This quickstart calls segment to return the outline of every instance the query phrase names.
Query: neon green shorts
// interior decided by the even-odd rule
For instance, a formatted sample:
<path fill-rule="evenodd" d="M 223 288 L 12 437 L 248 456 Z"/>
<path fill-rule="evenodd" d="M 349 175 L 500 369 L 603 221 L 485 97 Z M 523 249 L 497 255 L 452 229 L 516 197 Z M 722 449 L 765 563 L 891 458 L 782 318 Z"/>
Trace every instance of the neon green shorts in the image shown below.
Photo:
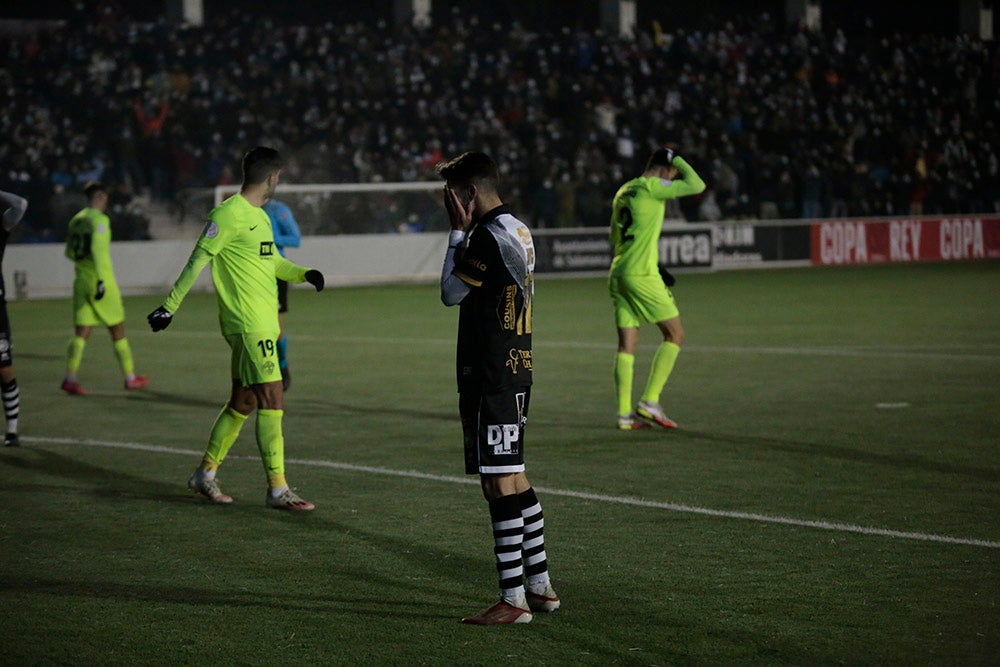
<path fill-rule="evenodd" d="M 116 283 L 112 281 L 105 282 L 105 294 L 101 300 L 93 300 L 96 292 L 96 280 L 86 276 L 75 278 L 73 285 L 73 299 L 74 325 L 94 327 L 100 325 L 111 327 L 124 322 L 125 318 L 124 308 L 119 289 Z"/>
<path fill-rule="evenodd" d="M 621 328 L 633 328 L 645 323 L 656 323 L 679 316 L 679 312 L 672 294 L 659 275 L 628 275 L 624 276 L 611 276 L 609 280 L 609 290 L 614 305 L 616 327 Z"/>
<path fill-rule="evenodd" d="M 279 330 L 226 335 L 225 338 L 231 349 L 231 375 L 233 379 L 238 379 L 244 387 L 272 382 L 281 382 L 281 376 L 277 355 L 277 340 L 279 336 Z"/>

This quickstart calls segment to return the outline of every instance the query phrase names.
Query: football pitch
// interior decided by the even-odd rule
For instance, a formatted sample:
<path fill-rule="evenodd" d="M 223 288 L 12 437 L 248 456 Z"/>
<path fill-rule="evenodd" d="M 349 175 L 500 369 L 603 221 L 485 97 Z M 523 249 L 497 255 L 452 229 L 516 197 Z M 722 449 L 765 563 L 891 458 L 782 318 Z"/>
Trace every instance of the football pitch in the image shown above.
<path fill-rule="evenodd" d="M 534 311 L 534 385 L 526 439 L 528 474 L 544 507 L 550 571 L 564 607 L 527 625 L 485 628 L 458 623 L 494 603 L 497 591 L 487 508 L 474 477 L 464 476 L 453 367 L 458 309 L 441 306 L 435 284 L 292 291 L 287 319 L 292 375 L 284 422 L 289 482 L 318 509 L 299 516 L 264 508 L 264 479 L 250 419 L 218 476 L 233 506 L 206 505 L 185 488 L 202 455 L 211 424 L 228 395 L 228 348 L 219 334 L 213 295 L 191 294 L 166 332 L 150 333 L 144 319 L 162 297 L 127 297 L 127 327 L 139 373 L 151 375 L 149 389 L 125 392 L 106 332 L 94 332 L 79 377 L 89 396 L 71 398 L 58 390 L 72 324 L 68 300 L 10 303 L 20 395 L 22 447 L 0 449 L 0 664 L 162 665 L 205 664 L 637 665 L 999 664 L 1000 651 L 1000 262 L 977 263 L 680 274 L 675 289 L 688 339 L 662 399 L 667 413 L 681 425 L 677 431 L 617 431 L 612 378 L 615 336 L 604 279 L 538 279 Z M 659 336 L 651 326 L 642 330 L 636 369 L 637 398 Z"/>

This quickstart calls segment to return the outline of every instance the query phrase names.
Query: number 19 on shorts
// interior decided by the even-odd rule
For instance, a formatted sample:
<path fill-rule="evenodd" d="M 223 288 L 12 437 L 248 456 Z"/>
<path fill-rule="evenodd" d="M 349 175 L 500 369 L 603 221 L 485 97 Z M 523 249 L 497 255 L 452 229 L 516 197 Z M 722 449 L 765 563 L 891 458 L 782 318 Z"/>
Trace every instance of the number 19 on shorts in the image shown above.
<path fill-rule="evenodd" d="M 257 341 L 257 345 L 263 358 L 266 358 L 274 356 L 276 347 L 274 340 L 268 339 L 262 339 Z"/>

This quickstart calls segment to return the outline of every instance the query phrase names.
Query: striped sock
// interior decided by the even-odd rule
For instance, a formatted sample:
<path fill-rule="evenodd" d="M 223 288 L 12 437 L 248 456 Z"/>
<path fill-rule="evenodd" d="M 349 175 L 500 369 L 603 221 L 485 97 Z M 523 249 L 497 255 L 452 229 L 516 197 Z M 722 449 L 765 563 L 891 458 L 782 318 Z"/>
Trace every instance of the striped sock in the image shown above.
<path fill-rule="evenodd" d="M 525 597 L 521 548 L 523 539 L 524 521 L 521 515 L 520 504 L 516 495 L 510 495 L 488 500 L 491 518 L 494 541 L 494 550 L 500 587 L 503 598 L 509 602 L 515 602 Z"/>
<path fill-rule="evenodd" d="M 0 387 L 6 420 L 6 433 L 11 434 L 16 434 L 18 430 L 19 404 L 19 391 L 16 379 L 12 379 L 9 383 L 3 383 Z"/>
<path fill-rule="evenodd" d="M 543 531 L 544 525 L 544 520 L 542 508 L 532 487 L 517 495 L 524 524 L 521 552 L 529 590 L 536 593 L 544 593 L 549 581 Z"/>

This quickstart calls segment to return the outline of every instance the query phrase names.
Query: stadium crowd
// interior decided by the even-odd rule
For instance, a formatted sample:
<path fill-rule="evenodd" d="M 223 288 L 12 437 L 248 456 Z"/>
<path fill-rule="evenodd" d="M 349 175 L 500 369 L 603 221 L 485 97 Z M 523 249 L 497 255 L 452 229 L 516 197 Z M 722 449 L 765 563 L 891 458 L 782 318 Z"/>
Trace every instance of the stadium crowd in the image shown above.
<path fill-rule="evenodd" d="M 450 22 L 422 30 L 379 23 L 287 25 L 235 14 L 197 28 L 168 22 L 137 23 L 113 12 L 90 11 L 57 27 L 17 35 L 0 49 L 0 188 L 22 194 L 32 202 L 21 240 L 59 240 L 78 201 L 66 202 L 87 180 L 99 179 L 113 186 L 111 212 L 125 215 L 135 194 L 170 203 L 187 189 L 237 182 L 241 152 L 258 143 L 274 146 L 293 158 L 284 182 L 357 182 L 435 180 L 434 164 L 467 148 L 486 150 L 505 166 L 505 198 L 533 227 L 608 225 L 611 196 L 618 185 L 639 172 L 652 147 L 672 139 L 710 186 L 681 211 L 686 220 L 798 218 L 993 212 L 999 207 L 1000 44 L 962 36 L 919 36 L 886 31 L 873 24 L 810 31 L 766 15 L 731 19 L 708 30 L 665 30 L 644 24 L 633 41 L 573 27 L 532 32 L 517 25 L 486 25 L 456 12 Z M 368 219 L 334 220 L 325 232 L 387 231 Z M 143 239 L 144 227 L 135 223 L 123 236 Z"/>

